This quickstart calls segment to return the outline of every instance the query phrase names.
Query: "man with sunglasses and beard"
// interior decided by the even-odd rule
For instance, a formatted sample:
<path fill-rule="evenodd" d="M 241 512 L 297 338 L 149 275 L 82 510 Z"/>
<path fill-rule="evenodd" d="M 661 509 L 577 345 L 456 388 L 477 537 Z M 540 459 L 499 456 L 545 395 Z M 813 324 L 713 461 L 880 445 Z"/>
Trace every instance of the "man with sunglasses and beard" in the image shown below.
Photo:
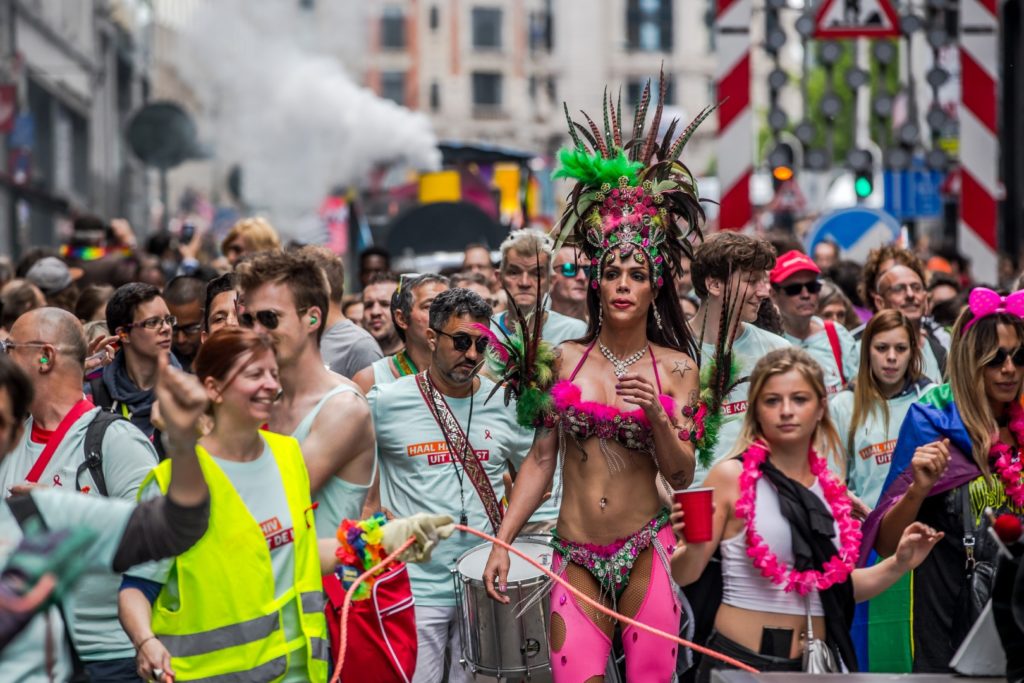
<path fill-rule="evenodd" d="M 509 461 L 518 468 L 532 443 L 533 432 L 517 426 L 514 410 L 505 407 L 499 395 L 486 401 L 495 384 L 478 373 L 489 338 L 484 334 L 493 310 L 477 293 L 464 289 L 451 289 L 438 294 L 430 305 L 427 338 L 431 351 L 429 366 L 417 374 L 401 377 L 392 383 L 376 385 L 369 395 L 380 460 L 380 491 L 383 505 L 401 518 L 424 510 L 448 515 L 466 525 L 493 533 L 501 521 L 502 476 Z M 470 675 L 457 664 L 462 649 L 450 570 L 458 557 L 479 543 L 475 536 L 457 533 L 435 549 L 429 562 L 408 566 L 416 607 L 418 650 L 414 683 L 436 683 L 442 680 L 446 648 L 450 648 L 452 664 L 448 680 L 457 683 L 470 680 Z"/>
<path fill-rule="evenodd" d="M 587 322 L 587 305 L 586 304 L 590 265 L 587 258 L 580 249 L 572 246 L 563 246 L 555 255 L 553 265 L 555 274 L 551 285 L 551 310 L 566 316 Z"/>
<path fill-rule="evenodd" d="M 824 371 L 826 391 L 831 396 L 841 391 L 850 380 L 855 377 L 859 369 L 859 352 L 857 342 L 845 328 L 830 321 L 824 321 L 816 315 L 822 283 L 820 279 L 821 271 L 815 262 L 805 254 L 794 249 L 780 256 L 769 277 L 772 288 L 772 300 L 780 313 L 783 325 L 783 337 L 793 345 L 804 349 L 817 361 Z"/>
<path fill-rule="evenodd" d="M 273 342 L 279 368 L 282 396 L 274 405 L 268 427 L 270 431 L 295 437 L 301 444 L 317 509 L 315 515 L 319 537 L 333 537 L 342 519 L 358 519 L 376 469 L 375 443 L 366 399 L 355 383 L 325 368 L 320 349 L 330 291 L 326 273 L 311 256 L 295 253 L 256 255 L 238 267 L 236 274 L 242 305 L 238 323 L 269 337 Z"/>

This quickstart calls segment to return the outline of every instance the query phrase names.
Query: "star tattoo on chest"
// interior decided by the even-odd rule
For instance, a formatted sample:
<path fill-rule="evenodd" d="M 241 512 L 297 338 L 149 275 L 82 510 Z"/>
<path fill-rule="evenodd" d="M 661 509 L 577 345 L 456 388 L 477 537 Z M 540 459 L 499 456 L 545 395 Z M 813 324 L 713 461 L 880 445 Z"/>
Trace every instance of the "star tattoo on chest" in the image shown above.
<path fill-rule="evenodd" d="M 689 360 L 685 359 L 681 361 L 674 361 L 674 367 L 671 373 L 678 374 L 681 378 L 685 377 L 685 374 L 693 369 L 693 367 Z"/>

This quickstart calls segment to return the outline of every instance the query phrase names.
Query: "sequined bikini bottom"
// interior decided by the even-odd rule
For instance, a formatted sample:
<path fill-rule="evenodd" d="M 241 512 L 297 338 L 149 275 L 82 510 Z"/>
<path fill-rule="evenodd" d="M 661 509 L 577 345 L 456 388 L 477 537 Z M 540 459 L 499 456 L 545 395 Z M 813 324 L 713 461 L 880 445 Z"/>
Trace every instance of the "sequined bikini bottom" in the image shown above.
<path fill-rule="evenodd" d="M 600 584 L 603 590 L 614 594 L 616 598 L 620 597 L 628 584 L 631 570 L 640 553 L 651 546 L 659 531 L 669 523 L 669 511 L 663 508 L 653 519 L 631 535 L 607 545 L 574 542 L 559 537 L 556 529 L 552 531 L 551 546 L 562 558 L 588 570 Z"/>

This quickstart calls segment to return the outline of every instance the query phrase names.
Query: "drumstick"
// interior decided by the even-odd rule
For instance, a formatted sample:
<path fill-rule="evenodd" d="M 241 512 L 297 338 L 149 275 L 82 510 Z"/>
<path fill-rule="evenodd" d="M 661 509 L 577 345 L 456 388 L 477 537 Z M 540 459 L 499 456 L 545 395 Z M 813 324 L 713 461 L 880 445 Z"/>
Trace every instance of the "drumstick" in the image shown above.
<path fill-rule="evenodd" d="M 756 669 L 731 657 L 642 623 L 609 609 L 581 592 L 561 577 L 557 575 L 518 549 L 484 532 L 459 524 L 454 524 L 455 529 L 475 535 L 485 540 L 498 545 L 514 553 L 598 611 L 612 618 L 652 634 L 677 643 L 751 673 L 761 673 Z M 411 536 L 401 547 L 377 565 L 358 577 L 346 593 L 341 616 L 340 631 L 341 640 L 337 665 L 330 683 L 338 683 L 345 656 L 345 642 L 347 635 L 347 623 L 350 604 L 356 588 L 364 581 L 392 561 L 416 540 Z"/>

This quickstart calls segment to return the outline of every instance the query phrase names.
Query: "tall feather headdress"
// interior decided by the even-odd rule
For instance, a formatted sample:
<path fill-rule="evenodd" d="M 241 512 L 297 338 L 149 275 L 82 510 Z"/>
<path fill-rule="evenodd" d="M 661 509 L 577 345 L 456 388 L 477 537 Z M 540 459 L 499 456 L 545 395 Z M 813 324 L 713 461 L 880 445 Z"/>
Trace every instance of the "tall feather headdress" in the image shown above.
<path fill-rule="evenodd" d="M 626 141 L 623 131 L 621 90 L 616 104 L 605 89 L 603 100 L 603 130 L 583 111 L 585 125 L 572 119 L 567 106 L 563 105 L 573 145 L 558 152 L 560 167 L 553 176 L 577 181 L 568 197 L 568 204 L 555 230 L 555 250 L 566 244 L 578 246 L 592 261 L 591 286 L 596 287 L 606 258 L 617 248 L 624 257 L 632 254 L 639 263 L 646 257 L 651 266 L 651 279 L 658 288 L 663 285 L 666 264 L 670 274 L 675 273 L 681 256 L 692 256 L 693 243 L 703 238 L 701 226 L 705 218 L 694 176 L 679 157 L 697 128 L 717 107 L 711 106 L 704 108 L 691 123 L 676 136 L 679 120 L 673 120 L 659 140 L 666 88 L 663 69 L 659 78 L 657 102 L 649 130 L 646 126 L 651 96 L 651 82 L 647 81 L 634 112 L 631 138 Z"/>

